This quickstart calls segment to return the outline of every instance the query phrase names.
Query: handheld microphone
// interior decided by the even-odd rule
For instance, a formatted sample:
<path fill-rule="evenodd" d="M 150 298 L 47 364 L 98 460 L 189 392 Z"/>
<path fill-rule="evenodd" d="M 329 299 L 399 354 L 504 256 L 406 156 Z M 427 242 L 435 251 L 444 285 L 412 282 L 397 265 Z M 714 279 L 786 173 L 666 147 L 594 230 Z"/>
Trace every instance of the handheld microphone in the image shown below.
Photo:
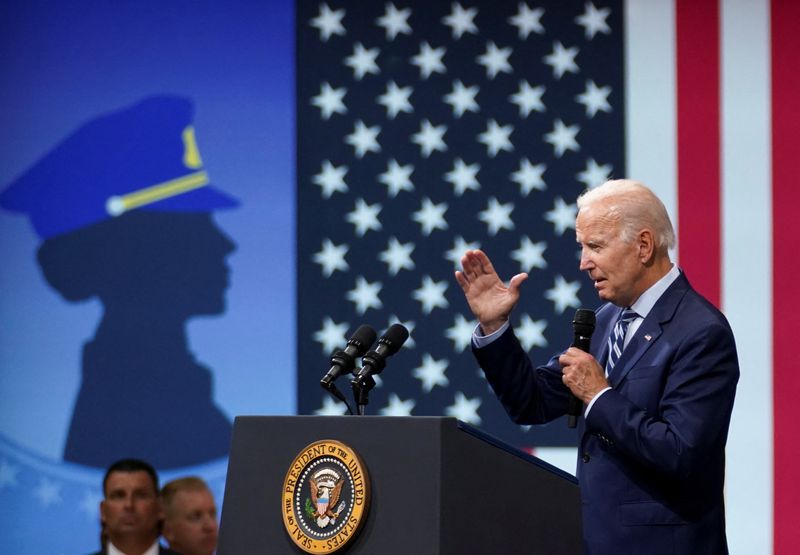
<path fill-rule="evenodd" d="M 379 374 L 384 368 L 386 364 L 386 358 L 396 353 L 403 344 L 409 338 L 409 331 L 402 324 L 394 323 L 378 341 L 378 345 L 375 350 L 371 350 L 362 356 L 363 367 L 358 372 L 352 382 L 354 386 L 358 386 L 364 382 L 367 378 L 375 374 Z"/>
<path fill-rule="evenodd" d="M 594 311 L 587 309 L 577 309 L 572 323 L 573 327 L 574 337 L 572 345 L 585 352 L 590 352 L 590 347 L 591 337 L 594 331 L 596 322 L 596 317 Z M 577 424 L 577 419 L 581 411 L 582 403 L 578 398 L 571 394 L 570 395 L 567 413 L 568 415 L 568 428 L 575 428 Z"/>
<path fill-rule="evenodd" d="M 374 342 L 376 337 L 376 333 L 373 328 L 367 325 L 361 325 L 355 332 L 347 344 L 344 350 L 337 350 L 330 358 L 331 367 L 320 382 L 321 386 L 328 391 L 333 391 L 335 387 L 333 382 L 342 374 L 352 372 L 355 367 L 356 358 L 362 356 L 370 347 Z"/>

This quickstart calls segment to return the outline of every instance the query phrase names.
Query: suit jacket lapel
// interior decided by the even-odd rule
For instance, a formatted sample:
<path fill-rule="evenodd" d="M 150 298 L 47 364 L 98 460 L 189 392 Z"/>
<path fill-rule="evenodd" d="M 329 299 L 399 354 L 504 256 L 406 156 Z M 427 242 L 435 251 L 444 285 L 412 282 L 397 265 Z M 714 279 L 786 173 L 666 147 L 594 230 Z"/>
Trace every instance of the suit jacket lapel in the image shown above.
<path fill-rule="evenodd" d="M 610 376 L 612 387 L 616 387 L 619 383 L 623 381 L 628 374 L 634 367 L 643 354 L 655 343 L 662 332 L 661 327 L 658 322 L 654 322 L 649 314 L 637 331 L 623 352 L 617 364 L 615 369 Z"/>
<path fill-rule="evenodd" d="M 663 326 L 671 320 L 682 298 L 690 288 L 688 281 L 682 272 L 664 293 L 644 320 L 623 352 L 610 379 L 612 387 L 617 387 L 634 368 L 636 364 L 648 349 L 655 344 L 663 331 Z"/>

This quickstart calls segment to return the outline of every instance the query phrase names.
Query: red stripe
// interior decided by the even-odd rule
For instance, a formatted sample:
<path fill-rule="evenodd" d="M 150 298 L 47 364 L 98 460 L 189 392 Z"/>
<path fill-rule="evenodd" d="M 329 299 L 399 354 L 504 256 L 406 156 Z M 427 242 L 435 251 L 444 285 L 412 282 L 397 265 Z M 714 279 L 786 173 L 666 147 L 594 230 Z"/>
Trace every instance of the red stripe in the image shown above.
<path fill-rule="evenodd" d="M 680 264 L 696 289 L 716 305 L 720 306 L 721 295 L 720 136 L 720 58 L 719 7 L 717 1 L 676 0 L 677 92 L 678 256 Z"/>
<path fill-rule="evenodd" d="M 800 542 L 800 482 L 796 473 L 800 465 L 800 433 L 796 430 L 797 403 L 800 392 L 800 372 L 798 367 L 795 342 L 800 321 L 796 309 L 800 304 L 800 291 L 795 280 L 800 269 L 800 235 L 796 225 L 800 202 L 797 169 L 800 158 L 800 116 L 798 112 L 800 97 L 800 74 L 797 69 L 800 56 L 800 35 L 797 28 L 800 21 L 800 3 L 795 0 L 773 0 L 771 8 L 772 94 L 773 248 L 773 379 L 774 449 L 774 554 L 796 553 Z"/>

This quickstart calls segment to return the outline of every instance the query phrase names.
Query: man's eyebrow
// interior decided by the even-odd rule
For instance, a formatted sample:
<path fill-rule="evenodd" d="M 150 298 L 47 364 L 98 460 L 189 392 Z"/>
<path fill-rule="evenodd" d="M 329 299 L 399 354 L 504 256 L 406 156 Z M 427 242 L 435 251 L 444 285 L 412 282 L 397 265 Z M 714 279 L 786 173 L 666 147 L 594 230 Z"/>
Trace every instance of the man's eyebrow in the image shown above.
<path fill-rule="evenodd" d="M 135 488 L 133 491 L 138 494 L 144 493 L 148 494 L 157 495 L 157 492 L 154 492 L 151 488 L 145 487 L 141 487 L 139 488 Z"/>

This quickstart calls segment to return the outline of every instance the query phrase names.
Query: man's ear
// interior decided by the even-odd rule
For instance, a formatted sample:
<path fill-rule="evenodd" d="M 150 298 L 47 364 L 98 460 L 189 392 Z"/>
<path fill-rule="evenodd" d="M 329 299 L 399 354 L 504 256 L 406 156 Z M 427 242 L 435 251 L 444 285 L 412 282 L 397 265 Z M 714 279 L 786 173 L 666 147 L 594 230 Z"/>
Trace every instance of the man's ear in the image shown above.
<path fill-rule="evenodd" d="M 653 233 L 648 229 L 644 229 L 639 233 L 638 240 L 639 256 L 641 264 L 646 265 L 652 262 L 655 252 L 655 242 Z"/>
<path fill-rule="evenodd" d="M 107 524 L 106 523 L 105 512 L 105 500 L 101 500 L 99 506 L 100 520 L 103 525 Z"/>

